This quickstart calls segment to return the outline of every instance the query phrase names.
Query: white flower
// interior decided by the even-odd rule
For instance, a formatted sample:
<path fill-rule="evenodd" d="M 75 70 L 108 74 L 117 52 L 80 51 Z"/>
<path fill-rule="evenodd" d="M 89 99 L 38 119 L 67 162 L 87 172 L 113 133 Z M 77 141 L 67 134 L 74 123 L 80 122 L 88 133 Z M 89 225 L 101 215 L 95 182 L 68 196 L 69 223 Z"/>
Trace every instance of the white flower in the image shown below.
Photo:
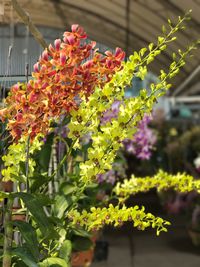
<path fill-rule="evenodd" d="M 194 164 L 196 168 L 200 168 L 200 155 L 198 155 L 198 157 L 194 160 Z"/>

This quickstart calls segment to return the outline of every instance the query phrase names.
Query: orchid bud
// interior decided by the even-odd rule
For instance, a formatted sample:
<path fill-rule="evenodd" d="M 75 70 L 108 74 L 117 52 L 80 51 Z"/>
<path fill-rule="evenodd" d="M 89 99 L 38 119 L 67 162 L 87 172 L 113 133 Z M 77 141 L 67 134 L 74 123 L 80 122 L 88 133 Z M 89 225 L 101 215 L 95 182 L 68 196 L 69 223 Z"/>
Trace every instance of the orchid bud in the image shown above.
<path fill-rule="evenodd" d="M 112 61 L 110 60 L 108 60 L 106 61 L 108 68 L 111 68 L 112 66 Z"/>
<path fill-rule="evenodd" d="M 38 63 L 34 64 L 33 68 L 34 72 L 39 72 L 39 63 L 37 62 Z"/>
<path fill-rule="evenodd" d="M 115 53 L 115 57 L 120 58 L 118 59 L 123 60 L 125 57 L 125 53 L 121 48 L 117 47 Z"/>
<path fill-rule="evenodd" d="M 16 119 L 18 122 L 22 120 L 23 118 L 23 117 L 22 113 L 17 113 L 16 118 Z"/>
<path fill-rule="evenodd" d="M 69 44 L 72 45 L 75 43 L 75 39 L 73 35 L 68 35 L 64 37 L 64 42 Z"/>
<path fill-rule="evenodd" d="M 76 32 L 76 31 L 79 26 L 78 24 L 73 24 L 71 27 L 72 32 Z"/>
<path fill-rule="evenodd" d="M 60 48 L 61 42 L 61 40 L 60 39 L 56 39 L 54 42 L 55 48 L 57 52 Z"/>
<path fill-rule="evenodd" d="M 19 90 L 19 86 L 20 88 L 19 84 L 15 84 L 13 87 L 14 92 L 15 91 Z"/>
<path fill-rule="evenodd" d="M 41 88 L 44 89 L 48 86 L 48 83 L 46 81 L 42 86 Z"/>
<path fill-rule="evenodd" d="M 66 55 L 63 53 L 61 53 L 60 56 L 60 62 L 62 66 L 65 65 L 66 59 Z"/>
<path fill-rule="evenodd" d="M 49 51 L 53 52 L 51 53 L 55 52 L 55 50 L 51 44 L 49 46 Z"/>
<path fill-rule="evenodd" d="M 47 66 L 46 65 L 42 65 L 40 72 L 43 73 L 45 73 L 47 69 Z"/>
<path fill-rule="evenodd" d="M 42 54 L 42 59 L 46 61 L 48 61 L 48 54 L 47 50 L 44 50 Z"/>

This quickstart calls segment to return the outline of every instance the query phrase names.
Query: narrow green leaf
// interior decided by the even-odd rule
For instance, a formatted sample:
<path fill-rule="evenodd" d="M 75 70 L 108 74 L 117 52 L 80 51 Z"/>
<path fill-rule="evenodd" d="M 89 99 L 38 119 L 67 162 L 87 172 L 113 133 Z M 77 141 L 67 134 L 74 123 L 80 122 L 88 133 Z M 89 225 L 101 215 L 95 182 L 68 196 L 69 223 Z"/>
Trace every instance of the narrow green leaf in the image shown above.
<path fill-rule="evenodd" d="M 76 186 L 68 182 L 65 182 L 61 184 L 60 189 L 61 193 L 65 194 L 63 195 L 68 195 L 73 193 L 76 189 Z"/>
<path fill-rule="evenodd" d="M 35 262 L 33 257 L 31 257 L 30 252 L 24 247 L 20 247 L 18 248 L 17 248 L 12 251 L 12 255 L 18 256 L 28 267 L 39 267 L 39 265 Z"/>
<path fill-rule="evenodd" d="M 28 247 L 32 254 L 36 261 L 39 257 L 39 251 L 38 247 L 39 245 L 37 240 L 37 236 L 36 235 L 35 230 L 29 223 L 21 221 L 14 221 L 13 223 L 19 230 L 23 238 L 26 243 L 27 248 Z"/>
<path fill-rule="evenodd" d="M 71 230 L 72 234 L 73 234 L 77 236 L 86 237 L 90 238 L 92 236 L 90 235 L 92 234 L 88 233 L 89 232 L 81 228 L 75 228 Z"/>
<path fill-rule="evenodd" d="M 90 238 L 78 236 L 74 236 L 72 239 L 72 245 L 74 250 L 77 251 L 82 251 L 89 250 L 93 245 L 93 243 Z"/>
<path fill-rule="evenodd" d="M 59 257 L 63 259 L 67 262 L 68 262 L 72 251 L 72 244 L 70 240 L 65 240 L 62 245 L 59 252 Z"/>
<path fill-rule="evenodd" d="M 0 191 L 0 201 L 2 201 L 6 198 L 10 198 L 12 195 L 9 193 L 2 191 Z"/>
<path fill-rule="evenodd" d="M 53 141 L 54 135 L 53 133 L 51 134 L 47 137 L 47 140 L 44 145 L 41 149 L 37 154 L 37 160 L 42 168 L 42 169 L 44 169 L 42 170 L 47 172 L 48 170 L 49 163 L 51 152 Z"/>
<path fill-rule="evenodd" d="M 50 178 L 50 177 L 43 175 L 39 174 L 35 174 L 30 180 L 31 180 L 31 187 L 30 185 L 31 192 L 36 192 L 38 188 L 39 190 L 41 186 L 47 184 L 49 182 Z"/>
<path fill-rule="evenodd" d="M 27 193 L 21 192 L 17 193 L 15 193 L 12 195 L 21 198 L 32 215 L 37 223 L 42 233 L 46 236 L 53 233 L 53 232 L 55 233 L 53 226 L 50 221 L 50 220 L 45 213 L 43 209 L 43 206 L 45 206 L 41 204 L 40 199 L 37 195 L 32 195 Z"/>
<path fill-rule="evenodd" d="M 55 199 L 54 210 L 55 216 L 59 217 L 57 218 L 63 218 L 61 217 L 65 214 L 64 213 L 68 207 L 72 204 L 72 198 L 70 196 L 58 195 L 57 195 Z"/>
<path fill-rule="evenodd" d="M 67 263 L 66 262 L 65 260 L 59 258 L 53 257 L 51 257 L 46 259 L 41 263 L 39 263 L 39 266 L 42 267 L 69 267 L 71 266 Z"/>

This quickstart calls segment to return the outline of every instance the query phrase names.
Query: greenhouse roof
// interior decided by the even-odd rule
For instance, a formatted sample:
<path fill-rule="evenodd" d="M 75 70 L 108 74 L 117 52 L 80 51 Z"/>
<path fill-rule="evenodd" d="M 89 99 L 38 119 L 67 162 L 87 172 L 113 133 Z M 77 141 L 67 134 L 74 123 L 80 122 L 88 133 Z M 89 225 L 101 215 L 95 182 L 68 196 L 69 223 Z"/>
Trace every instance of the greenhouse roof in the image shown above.
<path fill-rule="evenodd" d="M 70 24 L 78 23 L 84 27 L 89 37 L 112 48 L 117 46 L 122 48 L 129 54 L 134 50 L 138 50 L 151 42 L 155 42 L 157 36 L 161 34 L 162 24 L 167 25 L 167 19 L 170 18 L 173 22 L 177 21 L 178 16 L 183 16 L 185 12 L 191 9 L 193 10 L 190 21 L 186 30 L 182 31 L 177 34 L 178 39 L 153 63 L 151 67 L 151 71 L 158 75 L 160 68 L 165 69 L 170 64 L 171 58 L 171 54 L 179 49 L 184 49 L 191 41 L 199 38 L 200 28 L 200 0 L 107 0 L 100 0 L 102 1 L 93 0 L 18 0 L 18 2 L 30 16 L 35 25 L 46 26 L 65 30 L 70 28 Z M 188 62 L 173 82 L 176 86 L 171 91 L 171 95 L 177 95 L 200 94 L 200 83 L 197 77 L 200 72 L 200 53 L 195 52 L 194 57 L 188 60 Z M 11 0 L 3 0 L 4 4 L 0 4 L 0 18 L 3 23 L 9 23 L 12 21 L 15 23 L 22 22 L 15 12 L 11 12 Z"/>

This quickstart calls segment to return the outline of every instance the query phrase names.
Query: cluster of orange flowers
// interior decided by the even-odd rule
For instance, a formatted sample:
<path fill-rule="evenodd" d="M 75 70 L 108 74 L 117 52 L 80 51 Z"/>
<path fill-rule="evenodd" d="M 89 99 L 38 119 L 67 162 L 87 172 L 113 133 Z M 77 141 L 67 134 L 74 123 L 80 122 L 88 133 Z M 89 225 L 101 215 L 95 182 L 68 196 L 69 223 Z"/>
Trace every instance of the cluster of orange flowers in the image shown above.
<path fill-rule="evenodd" d="M 84 95 L 87 97 L 92 94 L 96 86 L 101 87 L 111 79 L 114 73 L 122 67 L 121 63 L 126 54 L 118 47 L 113 55 L 109 50 L 103 55 L 99 53 L 97 49 L 95 50 L 96 42 L 87 43 L 82 41 L 88 37 L 83 29 L 78 25 L 72 25 L 71 32 L 65 32 L 63 36 L 63 40 L 56 39 L 54 43 L 54 47 L 50 44 L 48 49 L 44 50 L 39 60 L 34 66 L 33 78 L 26 84 L 16 84 L 11 89 L 9 95 L 6 99 L 6 108 L 0 110 L 0 117 L 2 121 L 8 120 L 8 129 L 16 142 L 23 135 L 30 135 L 32 140 L 38 133 L 47 134 L 50 126 L 50 121 L 57 119 L 62 115 L 68 115 L 72 109 L 78 108 L 77 100 L 78 96 Z"/>

